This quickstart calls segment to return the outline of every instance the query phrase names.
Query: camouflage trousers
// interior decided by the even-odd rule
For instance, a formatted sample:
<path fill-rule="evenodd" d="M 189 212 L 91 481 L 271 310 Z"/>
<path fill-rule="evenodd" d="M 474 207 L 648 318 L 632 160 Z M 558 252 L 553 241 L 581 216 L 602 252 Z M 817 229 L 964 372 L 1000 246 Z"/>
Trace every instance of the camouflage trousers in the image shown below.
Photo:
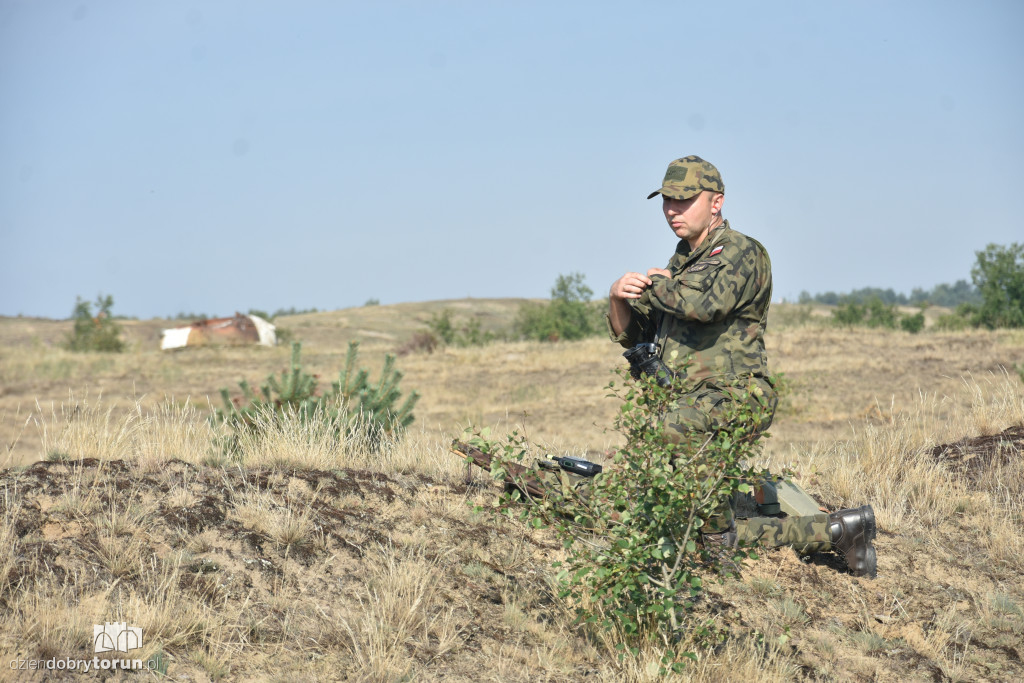
<path fill-rule="evenodd" d="M 829 551 L 831 547 L 828 513 L 821 511 L 812 497 L 795 483 L 777 480 L 760 481 L 755 493 L 737 495 L 715 516 L 704 522 L 708 533 L 718 533 L 735 529 L 738 540 L 749 546 L 757 545 L 767 548 L 789 546 L 802 555 Z M 556 471 L 537 469 L 534 474 L 545 489 L 557 491 L 563 496 L 575 495 L 587 498 L 592 479 L 560 470 Z"/>
<path fill-rule="evenodd" d="M 757 491 L 757 501 L 754 494 L 738 495 L 728 504 L 723 504 L 717 514 L 704 521 L 708 533 L 718 533 L 735 530 L 739 540 L 749 545 L 758 544 L 764 547 L 790 546 L 802 554 L 827 551 L 831 548 L 828 515 L 818 509 L 813 499 L 795 484 L 771 481 L 761 481 Z M 734 391 L 711 382 L 704 382 L 683 397 L 680 408 L 666 418 L 669 435 L 677 434 L 680 441 L 688 434 L 709 434 L 724 427 L 738 397 Z M 778 401 L 774 388 L 765 380 L 757 379 L 753 382 L 761 391 L 761 397 L 751 395 L 747 400 L 758 403 L 765 413 L 765 419 L 757 431 L 763 431 L 770 426 Z"/>
<path fill-rule="evenodd" d="M 795 483 L 776 480 L 761 480 L 753 494 L 738 494 L 732 500 L 728 513 L 739 540 L 748 545 L 756 544 L 765 547 L 776 547 L 789 546 L 802 555 L 831 550 L 831 543 L 829 514 L 820 510 L 815 500 Z"/>

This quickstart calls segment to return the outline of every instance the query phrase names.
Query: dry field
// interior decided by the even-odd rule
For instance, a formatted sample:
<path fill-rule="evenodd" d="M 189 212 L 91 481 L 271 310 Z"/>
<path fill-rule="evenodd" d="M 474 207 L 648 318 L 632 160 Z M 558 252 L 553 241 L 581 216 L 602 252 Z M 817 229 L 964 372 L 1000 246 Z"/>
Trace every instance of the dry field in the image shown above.
<path fill-rule="evenodd" d="M 0 533 L 0 672 L 15 680 L 41 679 L 43 674 L 7 669 L 12 659 L 93 658 L 92 624 L 122 620 L 143 629 L 144 645 L 132 658 L 158 658 L 170 676 L 182 680 L 287 680 L 643 681 L 656 679 L 658 650 L 618 661 L 614 637 L 578 629 L 552 589 L 550 564 L 561 552 L 549 535 L 471 512 L 470 504 L 491 501 L 498 491 L 479 474 L 472 482 L 446 447 L 467 425 L 486 426 L 499 433 L 520 426 L 545 450 L 600 457 L 620 442 L 608 428 L 618 406 L 604 389 L 621 360 L 618 348 L 600 340 L 554 344 L 506 342 L 401 357 L 402 388 L 421 391 L 416 422 L 406 438 L 374 454 L 361 442 L 333 443 L 327 425 L 284 424 L 242 444 L 241 457 L 229 462 L 214 449 L 208 402 L 243 378 L 255 383 L 287 365 L 287 348 L 209 348 L 160 353 L 160 321 L 125 321 L 129 352 L 117 355 L 72 354 L 57 348 L 68 321 L 0 318 Z M 746 565 L 741 579 L 712 585 L 703 609 L 733 633 L 717 650 L 703 653 L 682 678 L 697 681 L 884 680 L 1024 680 L 1024 385 L 1014 368 L 1024 363 L 1024 332 L 908 333 L 829 328 L 824 310 L 775 306 L 767 340 L 773 371 L 782 373 L 789 389 L 764 450 L 768 464 L 793 466 L 801 483 L 832 509 L 872 502 L 879 518 L 879 579 L 853 579 L 828 555 L 801 562 L 790 550 L 773 551 Z M 301 342 L 306 369 L 328 381 L 340 370 L 348 340 L 360 339 L 362 364 L 373 371 L 443 307 L 499 331 L 515 312 L 517 301 L 464 300 L 368 307 L 278 319 Z"/>

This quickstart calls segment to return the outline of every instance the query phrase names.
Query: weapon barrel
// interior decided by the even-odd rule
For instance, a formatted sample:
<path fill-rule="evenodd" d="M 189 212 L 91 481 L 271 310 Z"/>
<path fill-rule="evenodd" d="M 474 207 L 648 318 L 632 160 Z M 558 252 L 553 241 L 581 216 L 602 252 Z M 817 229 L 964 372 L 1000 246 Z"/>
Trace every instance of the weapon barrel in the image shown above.
<path fill-rule="evenodd" d="M 532 497 L 544 497 L 544 484 L 538 477 L 535 471 L 515 463 L 503 463 L 507 473 L 504 481 Z M 490 473 L 493 454 L 486 453 L 475 447 L 460 441 L 454 441 L 450 449 L 452 453 L 459 456 L 465 461 L 470 462 Z"/>

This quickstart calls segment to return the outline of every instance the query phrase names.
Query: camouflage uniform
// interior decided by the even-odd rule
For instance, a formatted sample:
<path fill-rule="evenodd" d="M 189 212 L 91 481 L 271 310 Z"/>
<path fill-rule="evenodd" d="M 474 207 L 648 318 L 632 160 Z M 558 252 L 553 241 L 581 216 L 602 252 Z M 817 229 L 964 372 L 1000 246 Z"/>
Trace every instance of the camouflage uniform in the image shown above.
<path fill-rule="evenodd" d="M 631 317 L 628 327 L 616 336 L 609 323 L 610 338 L 628 349 L 639 342 L 655 340 L 662 360 L 695 387 L 680 397 L 681 407 L 666 419 L 671 433 L 687 434 L 712 432 L 722 428 L 731 403 L 741 399 L 761 404 L 766 416 L 761 431 L 769 427 L 778 401 L 768 373 L 764 337 L 772 288 L 771 263 L 761 243 L 732 229 L 725 220 L 692 251 L 687 241 L 681 239 L 667 267 L 670 276 L 655 274 L 639 299 L 630 299 Z M 740 540 L 771 546 L 790 545 L 803 553 L 830 549 L 828 514 L 819 511 L 807 494 L 790 483 L 778 489 L 773 482 L 764 482 L 760 492 L 771 500 L 778 490 L 777 501 L 759 505 L 738 500 L 732 506 L 741 510 L 742 517 L 734 521 L 732 510 L 723 510 L 721 516 L 706 521 L 708 532 L 726 531 L 734 524 Z M 671 162 L 661 188 L 647 197 L 663 194 L 676 199 L 687 199 L 705 191 L 724 193 L 724 185 L 716 168 L 698 157 L 690 156 Z"/>
<path fill-rule="evenodd" d="M 731 229 L 727 220 L 721 226 L 711 231 L 697 249 L 692 251 L 685 239 L 680 241 L 667 267 L 672 276 L 652 275 L 653 283 L 639 299 L 631 300 L 632 315 L 629 326 L 621 335 L 612 334 L 612 339 L 628 349 L 640 341 L 656 339 L 662 359 L 695 387 L 683 399 L 684 406 L 669 419 L 668 427 L 679 432 L 708 432 L 721 428 L 727 404 L 745 390 L 768 410 L 767 421 L 761 429 L 769 427 L 778 399 L 768 375 L 764 335 L 771 292 L 771 266 L 766 251 L 757 241 Z"/>

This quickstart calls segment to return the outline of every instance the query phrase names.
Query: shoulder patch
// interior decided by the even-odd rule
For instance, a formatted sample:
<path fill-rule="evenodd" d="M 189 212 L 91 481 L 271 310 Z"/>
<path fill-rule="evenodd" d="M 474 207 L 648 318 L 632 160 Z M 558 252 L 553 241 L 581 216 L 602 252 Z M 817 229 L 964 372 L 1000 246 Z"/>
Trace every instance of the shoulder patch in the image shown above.
<path fill-rule="evenodd" d="M 719 253 L 724 249 L 724 245 L 720 245 L 716 247 L 709 253 L 709 256 L 713 256 L 718 254 Z"/>

